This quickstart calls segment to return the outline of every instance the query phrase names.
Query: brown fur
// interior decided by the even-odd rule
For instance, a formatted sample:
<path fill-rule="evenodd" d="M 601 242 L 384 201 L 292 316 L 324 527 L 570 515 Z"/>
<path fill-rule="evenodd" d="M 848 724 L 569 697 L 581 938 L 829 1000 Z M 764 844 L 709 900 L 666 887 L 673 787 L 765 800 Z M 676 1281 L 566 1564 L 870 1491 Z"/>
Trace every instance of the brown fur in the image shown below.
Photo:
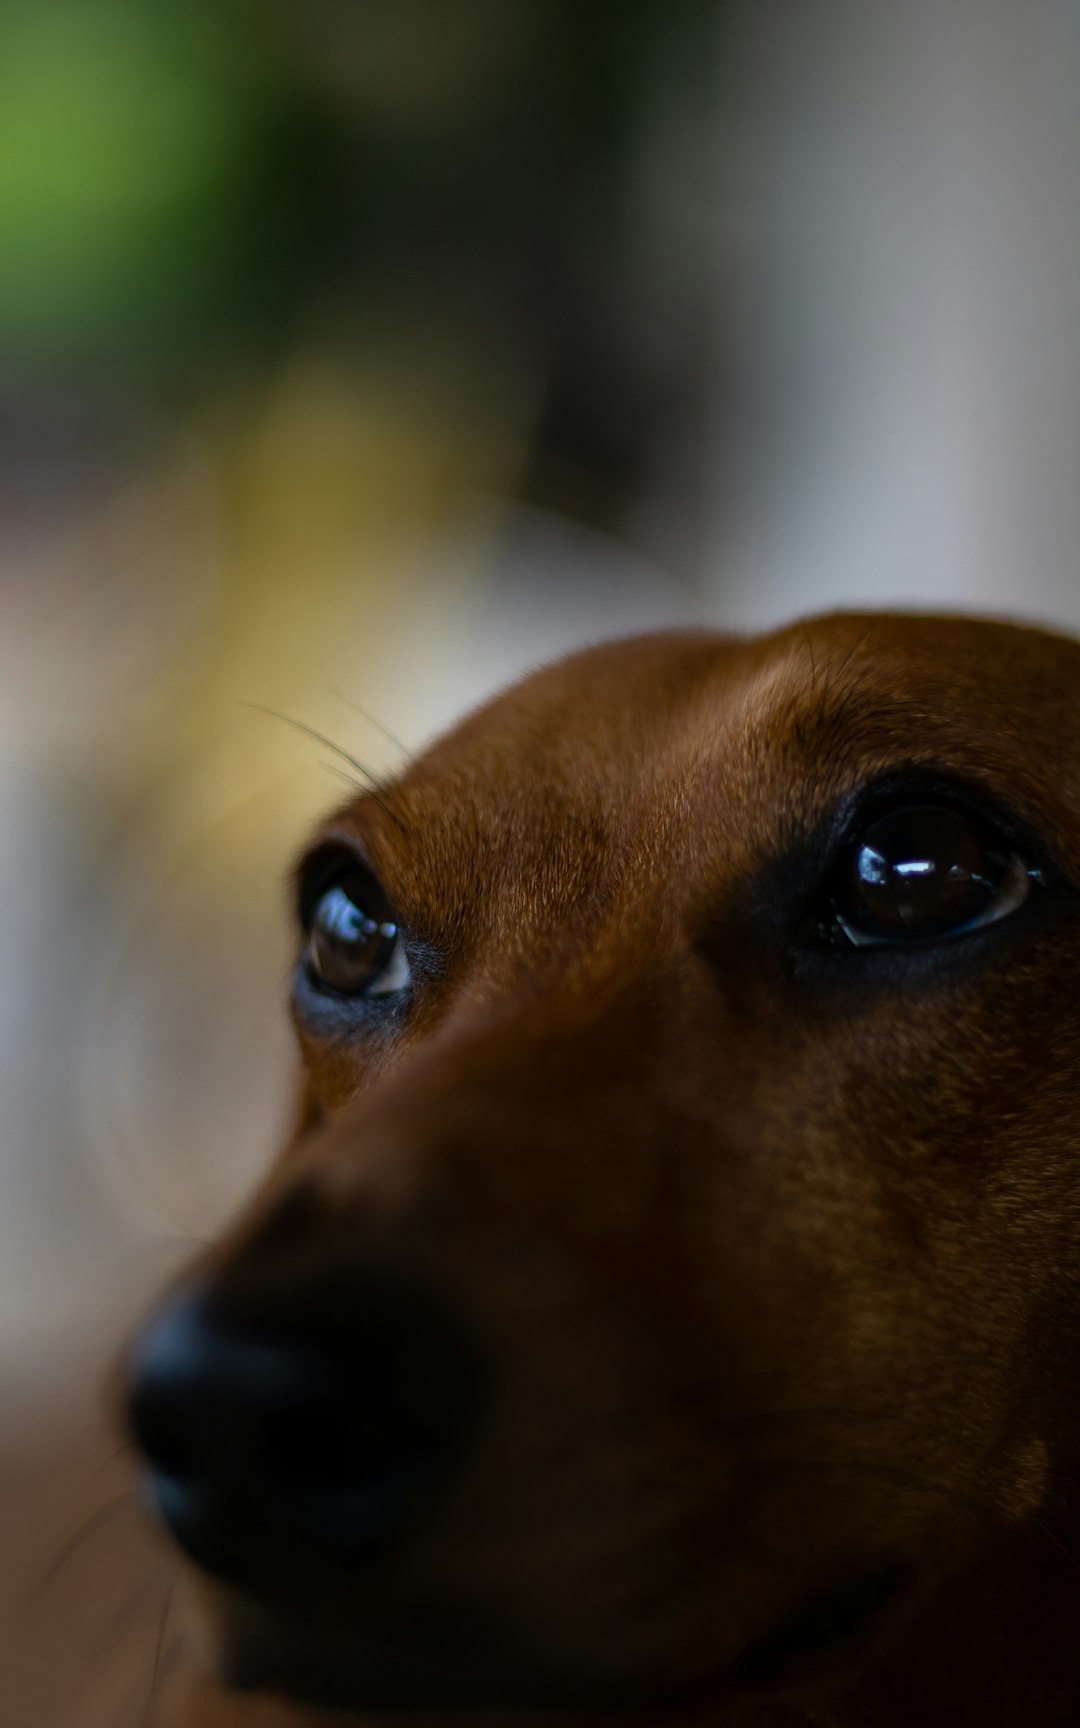
<path fill-rule="evenodd" d="M 399 1030 L 362 1039 L 298 1028 L 310 1094 L 305 1127 L 212 1261 L 215 1277 L 249 1276 L 286 1246 L 299 1260 L 339 1255 L 424 1278 L 466 1314 L 499 1368 L 493 1415 L 436 1510 L 349 1611 L 377 1639 L 400 1640 L 410 1659 L 496 1677 L 537 1728 L 589 1721 L 742 1728 L 1063 1727 L 1080 1719 L 1080 989 L 1080 645 L 1039 632 L 966 620 L 843 615 L 749 642 L 688 633 L 610 644 L 546 669 L 471 716 L 376 798 L 360 797 L 328 821 L 314 843 L 343 836 L 366 853 L 406 926 L 442 958 Z M 835 955 L 809 962 L 798 943 L 808 839 L 856 789 L 888 773 L 922 767 L 973 786 L 1039 838 L 1054 878 L 1035 912 L 885 980 Z M 747 1673 L 744 1658 L 805 1603 L 887 1561 L 904 1567 L 906 1584 L 872 1630 L 806 1661 Z M 268 1728 L 281 1706 L 222 1694 L 187 1721 Z M 214 1637 L 294 1635 L 214 1594 Z M 331 1661 L 353 1624 L 303 1633 L 308 1662 Z M 425 1714 L 425 1728 L 516 1722 L 515 1711 Z"/>

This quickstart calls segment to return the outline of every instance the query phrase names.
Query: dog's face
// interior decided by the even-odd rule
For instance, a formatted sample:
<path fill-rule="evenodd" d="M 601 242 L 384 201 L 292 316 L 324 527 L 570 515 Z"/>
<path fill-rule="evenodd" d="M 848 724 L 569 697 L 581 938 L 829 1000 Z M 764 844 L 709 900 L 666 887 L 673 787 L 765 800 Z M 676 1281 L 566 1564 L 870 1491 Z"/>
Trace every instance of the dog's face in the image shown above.
<path fill-rule="evenodd" d="M 392 1717 L 402 1711 L 694 1709 L 763 1696 L 824 1697 L 895 1642 L 990 1541 L 1037 1515 L 1077 1420 L 1066 1365 L 1076 1340 L 1080 1171 L 1076 1066 L 1080 1053 L 1080 647 L 1045 635 L 969 621 L 837 617 L 752 643 L 679 635 L 607 645 L 540 673 L 474 715 L 378 794 L 361 796 L 326 823 L 299 869 L 295 1020 L 309 1087 L 304 1125 L 245 1217 L 138 1347 L 133 1412 L 167 1523 L 210 1576 L 222 1671 L 231 1681 Z"/>

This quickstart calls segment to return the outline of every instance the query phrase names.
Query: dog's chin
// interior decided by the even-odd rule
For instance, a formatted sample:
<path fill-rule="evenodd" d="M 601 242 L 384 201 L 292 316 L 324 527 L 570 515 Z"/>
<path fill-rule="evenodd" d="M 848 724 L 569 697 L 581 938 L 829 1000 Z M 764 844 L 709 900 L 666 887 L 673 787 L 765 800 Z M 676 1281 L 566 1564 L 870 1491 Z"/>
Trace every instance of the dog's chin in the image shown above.
<path fill-rule="evenodd" d="M 411 1723 L 450 1716 L 458 1720 L 498 1712 L 500 1721 L 518 1715 L 589 1716 L 603 1713 L 619 1702 L 618 1689 L 576 1676 L 537 1671 L 530 1663 L 514 1659 L 493 1640 L 487 1650 L 451 1648 L 430 1637 L 411 1646 L 381 1638 L 353 1638 L 346 1647 L 331 1650 L 293 1635 L 266 1638 L 234 1632 L 222 1646 L 217 1678 L 228 1690 L 270 1692 L 299 1705 L 355 1713 L 387 1722 L 406 1716 Z"/>
<path fill-rule="evenodd" d="M 760 1694 L 820 1675 L 832 1663 L 849 1667 L 879 1645 L 895 1603 L 906 1596 L 907 1574 L 902 1568 L 883 1565 L 812 1597 L 730 1657 L 701 1672 L 646 1676 L 620 1664 L 602 1674 L 561 1669 L 549 1650 L 543 1660 L 524 1651 L 508 1628 L 479 1627 L 427 1614 L 344 1636 L 317 1617 L 297 1620 L 248 1600 L 230 1613 L 218 1644 L 218 1679 L 229 1689 L 268 1691 L 300 1704 L 391 1720 L 406 1716 L 415 1728 L 428 1718 L 453 1717 L 457 1722 L 498 1711 L 500 1721 L 549 1716 L 562 1722 L 587 1722 L 617 1716 L 671 1722 L 747 1693 Z"/>

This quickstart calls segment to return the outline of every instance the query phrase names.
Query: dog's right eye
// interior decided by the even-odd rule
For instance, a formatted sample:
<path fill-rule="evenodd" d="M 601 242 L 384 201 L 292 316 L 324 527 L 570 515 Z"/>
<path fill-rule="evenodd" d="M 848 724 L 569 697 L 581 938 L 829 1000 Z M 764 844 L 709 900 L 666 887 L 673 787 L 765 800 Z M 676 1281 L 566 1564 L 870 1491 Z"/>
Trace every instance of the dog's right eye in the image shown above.
<path fill-rule="evenodd" d="M 312 898 L 304 920 L 308 933 L 306 969 L 314 984 L 339 996 L 356 997 L 390 996 L 406 988 L 411 977 L 404 943 L 393 911 L 374 878 L 358 866 L 350 866 L 321 888 Z"/>
<path fill-rule="evenodd" d="M 822 936 L 838 945 L 861 948 L 935 942 L 962 936 L 1002 920 L 1021 906 L 1039 877 L 992 824 L 961 809 L 928 803 L 891 809 L 861 830 L 850 844 L 830 885 L 827 914 L 820 927 Z"/>

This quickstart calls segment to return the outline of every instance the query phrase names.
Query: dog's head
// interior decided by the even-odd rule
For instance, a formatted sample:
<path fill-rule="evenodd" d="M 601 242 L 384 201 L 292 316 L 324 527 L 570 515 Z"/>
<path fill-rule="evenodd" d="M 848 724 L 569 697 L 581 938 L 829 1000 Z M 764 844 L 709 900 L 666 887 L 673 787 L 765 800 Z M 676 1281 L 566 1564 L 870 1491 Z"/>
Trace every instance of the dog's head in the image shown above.
<path fill-rule="evenodd" d="M 209 1578 L 225 1679 L 392 1717 L 404 1709 L 679 1710 L 702 1701 L 827 1691 L 931 1608 L 951 1577 L 1041 1511 L 1077 1423 L 1068 1365 L 1076 1350 L 1080 1221 L 1080 646 L 1037 632 L 959 620 L 842 616 L 750 643 L 690 634 L 606 645 L 539 673 L 472 716 L 392 783 L 356 799 L 325 823 L 298 869 L 294 1016 L 308 1082 L 304 1124 L 247 1214 L 141 1337 L 134 1355 L 131 1408 L 163 1519 Z"/>

